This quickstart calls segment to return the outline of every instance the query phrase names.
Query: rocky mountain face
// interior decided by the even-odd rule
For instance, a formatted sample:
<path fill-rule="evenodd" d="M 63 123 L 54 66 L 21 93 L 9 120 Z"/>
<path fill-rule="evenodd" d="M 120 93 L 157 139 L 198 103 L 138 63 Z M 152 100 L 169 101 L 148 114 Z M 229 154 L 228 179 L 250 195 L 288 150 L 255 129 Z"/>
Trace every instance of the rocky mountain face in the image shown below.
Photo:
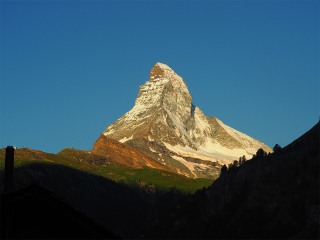
<path fill-rule="evenodd" d="M 128 145 L 121 143 L 116 140 L 109 138 L 103 135 L 101 135 L 94 145 L 92 152 L 96 154 L 101 156 L 105 156 L 113 161 L 122 165 L 127 166 L 133 168 L 141 168 L 146 166 L 152 168 L 164 170 L 171 171 L 168 167 L 152 159 L 143 153 Z"/>
<path fill-rule="evenodd" d="M 199 107 L 194 106 L 191 95 L 184 80 L 168 66 L 162 63 L 156 63 L 151 70 L 149 79 L 145 84 L 141 86 L 134 107 L 115 122 L 107 127 L 103 134 L 104 136 L 132 146 L 144 153 L 156 161 L 178 173 L 182 174 L 189 177 L 210 177 L 217 176 L 221 165 L 230 163 L 244 155 L 249 159 L 261 148 L 268 152 L 272 150 L 263 143 L 226 125 L 216 117 L 209 117 L 204 114 Z"/>

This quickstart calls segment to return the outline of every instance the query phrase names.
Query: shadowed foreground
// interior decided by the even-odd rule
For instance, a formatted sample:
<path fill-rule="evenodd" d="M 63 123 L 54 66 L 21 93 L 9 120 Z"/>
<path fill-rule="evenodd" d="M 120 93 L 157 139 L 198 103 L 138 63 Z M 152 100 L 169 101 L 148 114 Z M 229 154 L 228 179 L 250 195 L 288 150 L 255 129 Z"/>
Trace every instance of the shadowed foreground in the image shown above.
<path fill-rule="evenodd" d="M 117 239 L 119 238 L 105 228 L 75 209 L 65 202 L 60 199 L 57 195 L 33 183 L 32 185 L 10 192 L 3 194 L 1 200 L 1 229 L 2 239 L 89 239 Z"/>
<path fill-rule="evenodd" d="M 35 163 L 18 167 L 15 171 L 16 190 L 2 194 L 2 210 L 12 207 L 10 227 L 2 225 L 6 229 L 11 229 L 8 235 L 13 237 L 48 238 L 114 238 L 118 235 L 122 238 L 151 239 L 271 239 L 318 239 L 320 226 L 319 181 L 320 145 L 320 123 L 286 147 L 268 155 L 258 156 L 238 167 L 230 169 L 219 178 L 209 187 L 198 191 L 194 194 L 183 194 L 175 190 L 163 191 L 136 186 L 131 186 L 114 182 L 103 177 L 55 164 Z M 7 210 L 2 212 L 2 220 L 4 215 L 10 214 Z M 60 234 L 64 229 L 68 230 L 66 235 Z M 21 184 L 28 187 L 21 189 Z M 34 182 L 38 185 L 29 185 Z"/>
<path fill-rule="evenodd" d="M 10 218 L 11 224 L 9 236 L 15 237 L 46 238 L 101 238 L 114 238 L 118 235 L 122 238 L 134 238 L 138 237 L 157 220 L 157 215 L 169 208 L 185 195 L 175 190 L 164 192 L 148 192 L 148 189 L 140 188 L 114 182 L 105 178 L 56 164 L 34 163 L 17 168 L 14 173 L 17 190 L 2 194 L 2 208 L 12 207 L 14 213 Z M 68 234 L 62 234 L 66 227 L 70 230 Z M 76 219 L 86 219 L 79 222 L 71 222 Z M 162 201 L 162 199 L 170 199 L 170 201 Z M 83 227 L 87 222 L 89 227 Z M 87 230 L 94 228 L 93 232 Z M 27 186 L 21 188 L 21 184 Z M 27 226 L 22 222 L 28 222 Z M 89 218 L 94 220 L 88 221 Z M 56 210 L 58 205 L 58 213 Z"/>

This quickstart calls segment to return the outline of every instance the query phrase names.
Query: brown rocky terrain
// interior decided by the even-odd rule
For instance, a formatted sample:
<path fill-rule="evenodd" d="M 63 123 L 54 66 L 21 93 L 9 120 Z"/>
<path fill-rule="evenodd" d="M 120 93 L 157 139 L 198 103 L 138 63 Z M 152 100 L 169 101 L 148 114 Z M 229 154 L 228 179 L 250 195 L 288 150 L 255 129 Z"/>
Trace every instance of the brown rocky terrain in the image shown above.
<path fill-rule="evenodd" d="M 129 167 L 136 168 L 140 168 L 147 167 L 152 168 L 169 171 L 172 171 L 164 165 L 154 160 L 143 153 L 132 147 L 128 145 L 121 143 L 118 141 L 107 137 L 102 134 L 96 141 L 92 150 L 92 153 L 112 159 L 112 161 Z"/>

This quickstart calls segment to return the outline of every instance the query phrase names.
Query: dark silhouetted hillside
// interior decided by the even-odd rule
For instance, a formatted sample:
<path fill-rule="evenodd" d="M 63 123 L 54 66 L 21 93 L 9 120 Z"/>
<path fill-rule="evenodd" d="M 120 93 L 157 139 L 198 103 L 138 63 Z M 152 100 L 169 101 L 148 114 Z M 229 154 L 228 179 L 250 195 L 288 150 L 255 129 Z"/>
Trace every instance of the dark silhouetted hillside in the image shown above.
<path fill-rule="evenodd" d="M 162 216 L 162 221 L 153 230 L 146 234 L 146 238 L 181 238 L 248 239 L 267 238 L 271 239 L 284 238 L 319 238 L 320 211 L 319 200 L 319 164 L 320 158 L 319 154 L 320 124 L 318 123 L 312 129 L 280 151 L 258 159 L 247 161 L 241 166 L 225 173 L 208 188 L 197 192 L 175 208 L 170 216 Z"/>
<path fill-rule="evenodd" d="M 116 235 L 75 209 L 65 202 L 57 195 L 35 184 L 30 184 L 32 185 L 2 194 L 1 199 L 1 237 L 4 239 L 119 239 Z"/>
<path fill-rule="evenodd" d="M 65 202 L 77 211 L 85 216 L 92 219 L 100 225 L 106 228 L 110 233 L 123 238 L 131 238 L 138 237 L 146 231 L 155 222 L 160 211 L 166 208 L 172 209 L 177 200 L 173 201 L 174 198 L 181 200 L 184 195 L 178 191 L 149 191 L 148 186 L 131 186 L 114 182 L 103 177 L 91 174 L 60 165 L 41 163 L 33 163 L 16 168 L 14 172 L 16 187 L 29 189 L 30 184 L 32 185 L 36 184 L 41 189 L 47 189 L 52 192 L 63 198 Z M 38 204 L 31 204 L 33 197 L 28 198 L 19 205 L 20 210 L 15 212 L 16 219 L 28 219 L 24 213 L 32 214 L 32 211 L 40 212 L 44 209 Z M 43 222 L 52 223 L 51 215 L 40 214 Z M 6 203 L 11 206 L 15 206 L 16 198 L 7 198 Z M 99 232 L 95 235 L 87 235 L 92 233 L 90 232 L 82 238 L 100 238 Z M 42 233 L 41 226 L 35 226 L 35 230 L 39 229 L 41 239 Z M 171 199 L 162 204 L 161 199 Z M 57 233 L 59 235 L 47 235 L 50 237 L 62 236 Z M 72 223 L 70 229 L 79 225 L 73 226 Z M 36 199 L 39 194 L 35 192 Z M 44 228 L 44 234 L 46 233 L 46 228 Z M 20 195 L 13 193 L 13 196 Z M 13 204 L 9 199 L 13 199 Z M 73 233 L 72 229 L 69 230 Z"/>

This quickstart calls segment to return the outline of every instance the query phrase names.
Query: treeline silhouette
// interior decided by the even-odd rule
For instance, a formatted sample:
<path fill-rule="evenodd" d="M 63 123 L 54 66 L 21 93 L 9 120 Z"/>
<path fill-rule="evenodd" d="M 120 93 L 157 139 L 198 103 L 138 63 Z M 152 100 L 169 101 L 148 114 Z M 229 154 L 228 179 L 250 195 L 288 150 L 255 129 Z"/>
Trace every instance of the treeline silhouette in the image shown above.
<path fill-rule="evenodd" d="M 211 186 L 185 198 L 168 217 L 163 215 L 163 219 L 146 238 L 151 237 L 178 239 L 188 238 L 195 239 L 319 239 L 319 211 L 320 207 L 319 196 L 320 183 L 319 178 L 320 169 L 319 165 L 320 159 L 320 123 L 295 141 L 284 148 L 277 146 L 274 153 L 268 154 L 259 150 L 254 158 L 220 176 Z"/>
<path fill-rule="evenodd" d="M 242 156 L 238 159 L 240 160 L 234 160 L 234 162 L 227 165 L 225 163 L 221 168 L 220 176 L 221 175 L 222 175 L 228 172 L 228 171 L 232 171 L 236 168 L 244 164 L 247 160 L 245 155 Z M 254 160 L 261 159 L 271 154 L 272 153 L 268 153 L 261 148 L 257 150 L 256 154 L 254 154 L 250 160 Z M 273 149 L 274 154 L 276 154 L 280 153 L 282 148 L 279 144 L 275 144 L 274 148 Z"/>

